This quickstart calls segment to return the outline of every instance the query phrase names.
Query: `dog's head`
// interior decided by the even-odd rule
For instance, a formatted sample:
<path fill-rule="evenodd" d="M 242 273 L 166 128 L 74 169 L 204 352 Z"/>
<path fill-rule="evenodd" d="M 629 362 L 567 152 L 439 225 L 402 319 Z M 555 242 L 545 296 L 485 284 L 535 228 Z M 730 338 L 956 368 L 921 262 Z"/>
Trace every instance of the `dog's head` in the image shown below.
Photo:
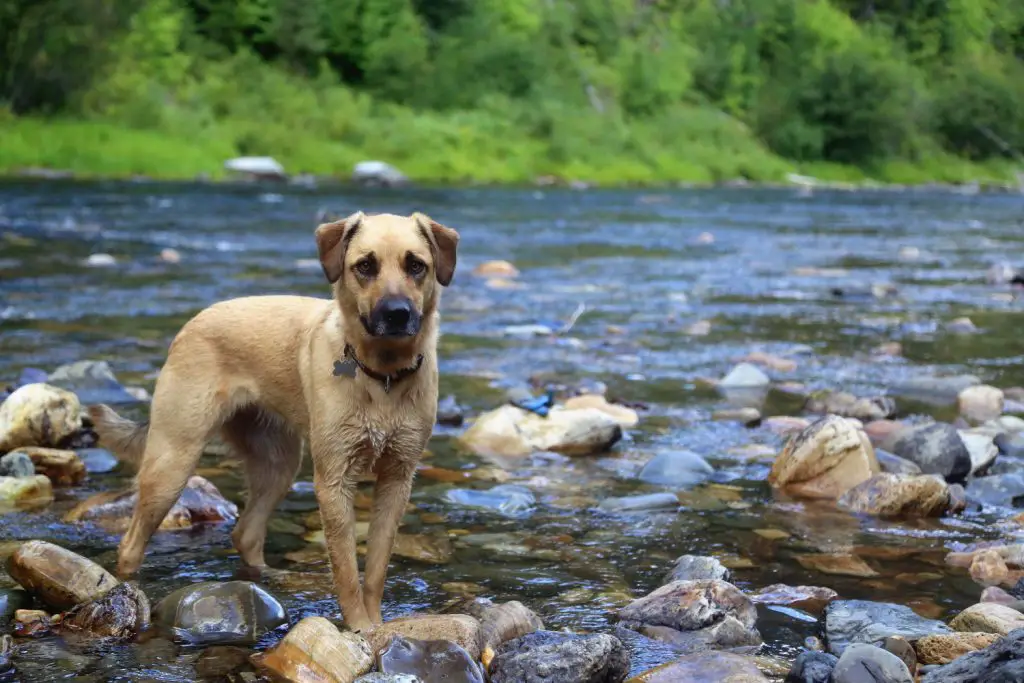
<path fill-rule="evenodd" d="M 374 338 L 398 340 L 415 337 L 419 332 L 424 316 L 432 315 L 436 309 L 439 286 L 448 286 L 454 274 L 459 234 L 418 212 L 406 217 L 389 214 L 369 215 L 358 212 L 344 219 L 320 225 L 316 230 L 319 257 L 326 279 L 335 286 L 335 295 L 344 312 L 358 316 L 367 334 Z"/>

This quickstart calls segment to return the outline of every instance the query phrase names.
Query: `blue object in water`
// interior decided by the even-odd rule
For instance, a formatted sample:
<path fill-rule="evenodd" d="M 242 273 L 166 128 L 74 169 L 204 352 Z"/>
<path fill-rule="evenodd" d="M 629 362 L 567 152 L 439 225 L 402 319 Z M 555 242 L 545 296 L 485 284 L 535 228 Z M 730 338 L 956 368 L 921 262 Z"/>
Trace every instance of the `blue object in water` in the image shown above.
<path fill-rule="evenodd" d="M 549 413 L 550 409 L 554 404 L 554 392 L 548 391 L 544 396 L 531 398 L 518 401 L 513 401 L 512 404 L 522 409 L 536 414 L 542 417 L 546 417 Z"/>

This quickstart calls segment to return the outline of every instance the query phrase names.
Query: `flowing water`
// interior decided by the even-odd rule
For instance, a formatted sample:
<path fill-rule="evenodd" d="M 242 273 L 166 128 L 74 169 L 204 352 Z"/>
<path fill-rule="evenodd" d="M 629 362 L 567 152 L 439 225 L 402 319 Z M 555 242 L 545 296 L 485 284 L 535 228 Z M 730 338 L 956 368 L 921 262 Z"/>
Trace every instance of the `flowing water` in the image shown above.
<path fill-rule="evenodd" d="M 641 405 L 641 423 L 608 455 L 570 459 L 547 455 L 502 464 L 511 483 L 527 486 L 538 499 L 532 515 L 513 519 L 444 502 L 449 484 L 418 478 L 403 534 L 456 534 L 451 563 L 431 566 L 395 558 L 386 591 L 386 618 L 443 607 L 463 581 L 495 600 L 519 599 L 539 613 L 551 629 L 608 630 L 616 607 L 657 587 L 674 557 L 684 554 L 714 555 L 732 567 L 735 585 L 751 590 L 777 582 L 829 586 L 843 597 L 907 603 L 924 615 L 943 619 L 977 600 L 980 590 L 963 571 L 946 568 L 942 557 L 960 544 L 999 537 L 991 522 L 1009 514 L 994 509 L 936 521 L 886 522 L 775 498 L 765 481 L 773 450 L 783 439 L 769 430 L 710 419 L 730 401 L 701 380 L 720 377 L 751 350 L 792 357 L 796 370 L 770 372 L 774 380 L 872 395 L 887 393 L 909 377 L 970 373 L 998 386 L 1024 386 L 1024 304 L 1010 289 L 985 283 L 986 268 L 1024 252 L 1024 197 L 923 192 L 819 192 L 807 197 L 788 190 L 734 189 L 659 192 L 465 189 L 378 191 L 249 185 L 125 183 L 0 184 L 0 379 L 12 381 L 28 366 L 46 369 L 81 359 L 107 360 L 124 384 L 151 388 L 171 338 L 192 313 L 219 299 L 265 293 L 327 294 L 311 235 L 318 210 L 424 212 L 462 232 L 458 271 L 442 302 L 441 388 L 475 413 L 501 405 L 510 386 L 603 382 L 610 398 Z M 52 638 L 23 644 L 18 665 L 25 680 L 194 681 L 198 650 L 154 636 L 135 644 L 95 649 Z M 308 462 L 267 538 L 269 564 L 294 571 L 269 587 L 288 607 L 292 622 L 313 613 L 338 618 L 324 561 L 306 550 L 304 519 L 316 508 Z M 190 582 L 231 579 L 240 570 L 225 525 L 156 535 L 139 579 L 153 601 Z M 91 493 L 127 486 L 129 472 L 115 472 L 58 492 L 49 509 L 0 516 L 0 542 L 35 538 L 53 541 L 113 568 L 118 537 L 94 526 L 63 523 L 61 514 Z M 594 509 L 605 497 L 658 490 L 635 481 L 637 467 L 659 452 L 685 448 L 703 455 L 716 469 L 710 483 L 682 494 L 680 512 L 613 516 Z M 806 615 L 759 608 L 765 652 L 790 660 L 817 627 Z M 867 562 L 878 575 L 862 579 L 805 569 L 795 557 L 814 552 L 851 552 Z M 458 450 L 455 429 L 439 427 L 430 445 L 430 465 L 453 470 L 495 465 Z M 242 503 L 240 471 L 209 455 L 202 470 L 228 497 Z M 522 271 L 515 288 L 499 287 L 470 273 L 488 259 L 509 259 Z M 563 326 L 581 303 L 586 309 L 568 332 L 555 336 L 508 336 L 509 325 Z M 790 392 L 773 390 L 762 409 L 766 415 L 798 414 L 802 402 Z M 901 416 L 954 417 L 951 408 L 897 400 Z M 665 659 L 665 653 L 641 645 L 634 653 L 634 671 Z M 980 330 L 973 335 L 947 332 L 946 322 L 968 315 Z M 82 261 L 98 251 L 116 256 L 115 267 L 88 267 Z M 902 343 L 903 356 L 878 357 L 871 350 L 889 340 Z M 166 247 L 179 251 L 181 263 L 163 263 L 157 256 Z M 871 296 L 870 285 L 894 285 L 896 296 Z M 688 334 L 692 323 L 710 321 L 709 335 Z M 464 481 L 456 486 L 485 489 L 493 483 Z"/>

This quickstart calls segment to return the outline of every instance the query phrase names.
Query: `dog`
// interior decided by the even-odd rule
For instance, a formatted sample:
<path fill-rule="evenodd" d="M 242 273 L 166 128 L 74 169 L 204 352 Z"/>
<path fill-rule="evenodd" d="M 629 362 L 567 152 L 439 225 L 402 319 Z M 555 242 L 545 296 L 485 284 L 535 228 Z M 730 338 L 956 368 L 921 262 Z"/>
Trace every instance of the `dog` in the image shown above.
<path fill-rule="evenodd" d="M 267 521 L 292 484 L 301 464 L 302 440 L 307 438 L 314 468 L 314 488 L 320 510 L 333 579 L 344 622 L 352 631 L 368 633 L 382 623 L 381 604 L 387 570 L 398 525 L 408 503 L 414 473 L 435 424 L 438 394 L 437 346 L 441 289 L 452 282 L 460 234 L 421 213 L 405 216 L 359 213 L 315 228 L 320 263 L 333 292 L 332 299 L 292 296 L 252 296 L 219 302 L 198 313 L 177 333 L 155 387 L 149 421 L 137 425 L 101 403 L 88 409 L 100 441 L 125 461 L 137 465 L 138 503 L 118 549 L 118 574 L 129 577 L 139 570 L 149 539 L 182 492 L 208 442 L 217 432 L 245 466 L 248 488 L 246 504 L 230 536 L 245 565 L 263 567 Z M 377 475 L 363 583 L 359 581 L 353 504 L 357 481 L 368 472 Z"/>

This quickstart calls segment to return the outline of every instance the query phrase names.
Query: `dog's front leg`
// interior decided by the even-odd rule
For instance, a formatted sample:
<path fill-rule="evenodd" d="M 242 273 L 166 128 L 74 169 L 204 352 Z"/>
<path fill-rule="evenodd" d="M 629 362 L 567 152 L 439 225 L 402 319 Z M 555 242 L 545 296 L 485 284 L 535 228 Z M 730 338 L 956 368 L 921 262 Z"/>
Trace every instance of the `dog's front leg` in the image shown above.
<path fill-rule="evenodd" d="M 382 624 L 381 605 L 388 566 L 397 530 L 410 497 L 411 487 L 420 448 L 416 457 L 405 457 L 399 454 L 389 454 L 379 460 L 376 467 L 376 481 L 374 494 L 373 515 L 369 531 L 368 548 L 364 576 L 364 598 L 367 614 L 374 624 Z"/>
<path fill-rule="evenodd" d="M 354 631 L 367 633 L 373 628 L 365 608 L 358 570 L 355 528 L 354 498 L 356 486 L 352 457 L 349 453 L 341 453 L 333 449 L 324 449 L 311 444 L 314 463 L 314 487 L 320 510 L 325 538 L 332 570 L 336 594 L 345 624 Z"/>

